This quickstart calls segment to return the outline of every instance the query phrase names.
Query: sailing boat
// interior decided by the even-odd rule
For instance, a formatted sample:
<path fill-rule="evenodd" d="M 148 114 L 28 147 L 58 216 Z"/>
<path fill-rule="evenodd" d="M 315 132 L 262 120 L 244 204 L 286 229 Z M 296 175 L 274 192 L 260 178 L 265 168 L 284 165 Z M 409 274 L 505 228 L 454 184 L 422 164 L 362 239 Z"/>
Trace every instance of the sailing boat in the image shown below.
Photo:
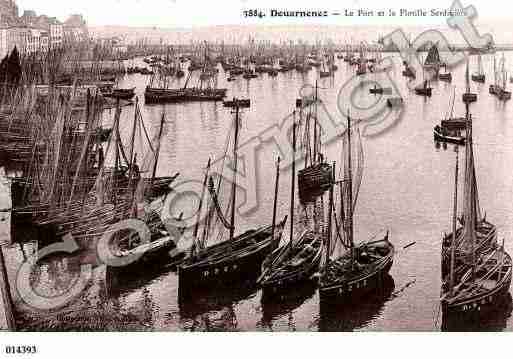
<path fill-rule="evenodd" d="M 217 88 L 217 71 L 208 54 L 208 47 L 206 43 L 202 67 L 196 64 L 191 64 L 187 78 L 182 88 L 169 88 L 167 81 L 164 86 L 154 87 L 152 82 L 145 88 L 145 102 L 148 104 L 176 102 L 199 101 L 222 101 L 226 94 L 227 88 Z M 194 70 L 201 69 L 197 85 L 193 87 L 188 87 L 190 81 Z"/>
<path fill-rule="evenodd" d="M 453 114 L 454 110 L 455 92 L 455 87 L 453 93 L 450 99 L 450 104 L 449 106 L 450 110 L 440 124 L 435 126 L 433 131 L 434 133 L 434 141 L 439 142 L 451 143 L 459 145 L 465 145 L 465 138 L 461 134 L 462 131 L 465 131 L 466 125 L 466 119 L 463 117 L 454 117 Z"/>
<path fill-rule="evenodd" d="M 494 59 L 494 84 L 489 85 L 489 93 L 496 96 L 500 100 L 505 101 L 511 99 L 511 92 L 506 91 L 506 82 L 507 74 L 505 70 L 505 59 L 503 53 L 500 63 L 499 68 L 499 72 L 497 69 L 495 56 Z"/>
<path fill-rule="evenodd" d="M 451 82 L 452 80 L 452 74 L 449 72 L 445 72 L 443 73 L 439 73 L 438 77 L 440 81 Z M 447 70 L 446 66 L 443 66 L 445 70 Z"/>
<path fill-rule="evenodd" d="M 240 235 L 235 236 L 236 225 L 235 220 L 238 153 L 239 117 L 241 109 L 249 106 L 249 100 L 239 100 L 234 98 L 227 106 L 232 107 L 234 112 L 233 179 L 231 186 L 230 220 L 226 219 L 218 199 L 220 180 L 216 190 L 213 178 L 209 176 L 209 165 L 205 173 L 204 183 L 204 192 L 207 185 L 211 200 L 206 209 L 207 215 L 201 236 L 199 232 L 199 221 L 194 231 L 194 241 L 190 255 L 178 268 L 180 298 L 184 299 L 191 294 L 194 289 L 208 288 L 213 286 L 256 279 L 260 272 L 260 266 L 265 258 L 278 247 L 286 220 L 286 218 L 276 225 L 269 225 L 249 230 Z M 215 215 L 225 229 L 229 231 L 229 238 L 207 247 L 205 242 L 215 235 L 210 231 Z M 198 215 L 201 211 L 203 201 L 200 201 Z"/>
<path fill-rule="evenodd" d="M 360 49 L 360 56 L 358 60 L 358 67 L 356 73 L 357 77 L 358 76 L 366 74 L 367 70 L 367 61 L 365 57 L 363 46 L 363 44 L 361 44 Z"/>
<path fill-rule="evenodd" d="M 424 81 L 423 81 L 422 85 L 420 85 L 414 88 L 414 90 L 417 95 L 431 97 L 432 93 L 432 89 L 430 86 L 429 80 L 427 79 L 425 79 L 425 71 L 423 67 L 423 73 L 422 71 Z"/>
<path fill-rule="evenodd" d="M 330 77 L 332 73 L 331 72 L 330 64 L 329 64 L 325 54 L 323 52 L 321 55 L 321 66 L 319 72 L 320 79 L 321 78 Z"/>
<path fill-rule="evenodd" d="M 504 250 L 504 240 L 501 246 L 496 241 L 497 234 L 496 227 L 481 216 L 479 205 L 472 139 L 472 118 L 469 112 L 469 104 L 466 102 L 466 117 L 467 123 L 466 132 L 464 186 L 464 199 L 463 215 L 460 221 L 462 226 L 457 229 L 458 177 L 459 152 L 456 147 L 456 158 L 454 204 L 452 216 L 452 234 L 447 235 L 443 238 L 442 247 L 442 287 L 441 300 L 443 319 L 447 322 L 478 318 L 497 304 L 509 290 L 512 273 L 512 263 L 510 255 Z"/>
<path fill-rule="evenodd" d="M 356 244 L 353 235 L 353 213 L 363 170 L 363 150 L 359 136 L 360 144 L 359 155 L 360 159 L 355 181 L 356 187 L 353 187 L 353 181 L 351 153 L 351 120 L 348 113 L 347 134 L 347 141 L 344 141 L 344 151 L 347 156 L 344 167 L 344 179 L 339 182 L 340 196 L 340 221 L 335 220 L 337 238 L 347 251 L 335 259 L 331 259 L 332 246 L 331 242 L 332 232 L 332 212 L 334 208 L 333 197 L 334 185 L 330 190 L 328 229 L 325 251 L 326 256 L 319 283 L 319 290 L 321 303 L 327 301 L 335 301 L 346 302 L 369 293 L 381 286 L 385 277 L 393 264 L 394 246 L 389 240 L 389 235 L 388 231 L 382 238 Z M 339 230 L 339 222 L 343 228 Z M 355 195 L 353 200 L 353 191 Z"/>
<path fill-rule="evenodd" d="M 477 59 L 478 59 L 477 66 L 477 72 L 472 74 L 471 79 L 475 82 L 484 83 L 485 81 L 485 75 L 483 69 L 482 62 L 482 58 L 480 53 L 479 52 Z"/>
<path fill-rule="evenodd" d="M 441 66 L 444 66 L 440 58 L 438 47 L 438 43 L 437 43 L 433 45 L 432 45 L 428 52 L 428 53 L 424 62 L 424 68 L 427 70 L 433 70 L 438 73 L 439 70 Z"/>
<path fill-rule="evenodd" d="M 290 217 L 290 238 L 287 244 L 276 250 L 266 258 L 262 266 L 262 274 L 258 281 L 263 288 L 265 297 L 273 296 L 296 285 L 312 282 L 312 275 L 318 271 L 322 253 L 322 236 L 317 229 L 320 214 L 324 212 L 322 196 L 324 186 L 332 182 L 332 171 L 330 166 L 321 160 L 322 156 L 316 152 L 320 147 L 320 128 L 314 130 L 314 135 L 310 136 L 311 120 L 315 120 L 313 126 L 319 127 L 316 114 L 315 116 L 306 116 L 306 121 L 301 121 L 305 142 L 302 147 L 305 151 L 305 168 L 299 174 L 300 193 L 304 191 L 305 182 L 309 183 L 309 194 L 317 192 L 322 194 L 313 196 L 301 204 L 300 208 L 305 218 L 300 223 L 301 230 L 295 233 L 294 213 L 295 185 L 296 133 L 298 128 L 294 120 L 293 127 L 293 151 Z M 301 115 L 304 110 L 301 106 Z M 305 201 L 304 195 L 301 200 Z M 312 146 L 314 151 L 312 156 Z"/>

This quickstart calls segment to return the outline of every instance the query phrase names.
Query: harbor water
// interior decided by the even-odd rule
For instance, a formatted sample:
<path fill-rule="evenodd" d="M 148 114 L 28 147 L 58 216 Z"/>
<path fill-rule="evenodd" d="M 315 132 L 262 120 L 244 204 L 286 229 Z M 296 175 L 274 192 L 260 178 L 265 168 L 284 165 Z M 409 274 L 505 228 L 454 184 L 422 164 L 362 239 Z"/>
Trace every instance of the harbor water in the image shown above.
<path fill-rule="evenodd" d="M 364 172 L 355 215 L 355 242 L 365 241 L 381 231 L 388 230 L 397 252 L 385 290 L 379 296 L 362 300 L 362 304 L 349 309 L 320 313 L 318 291 L 297 289 L 298 296 L 284 304 L 261 303 L 261 290 L 234 288 L 195 299 L 193 303 L 178 303 L 178 276 L 172 268 L 144 269 L 133 278 L 126 278 L 112 289 L 97 267 L 91 284 L 87 286 L 81 297 L 68 308 L 59 309 L 60 314 L 38 311 L 23 302 L 16 293 L 13 280 L 24 257 L 36 248 L 36 243 L 12 244 L 4 249 L 18 318 L 28 329 L 42 330 L 63 329 L 91 329 L 91 317 L 99 319 L 92 328 L 110 330 L 199 331 L 206 330 L 269 331 L 363 330 L 380 331 L 440 331 L 440 254 L 442 233 L 451 231 L 455 154 L 453 145 L 435 145 L 432 128 L 450 113 L 451 99 L 455 90 L 454 116 L 465 115 L 461 96 L 465 89 L 465 65 L 454 68 L 452 83 L 432 82 L 433 96 L 429 98 L 417 96 L 407 87 L 400 60 L 395 57 L 389 75 L 404 100 L 402 114 L 380 134 L 362 135 L 365 157 Z M 292 71 L 273 77 L 263 74 L 254 79 L 229 82 L 220 67 L 218 86 L 228 88 L 227 97 L 251 98 L 251 107 L 242 113 L 240 144 L 261 139 L 253 161 L 244 157 L 246 177 L 253 180 L 251 188 L 256 188 L 256 204 L 249 210 L 239 211 L 236 218 L 238 232 L 270 223 L 272 218 L 275 161 L 280 153 L 275 142 L 261 140 L 266 129 L 276 127 L 294 111 L 300 89 L 318 82 L 318 95 L 325 105 L 321 110 L 327 112 L 339 126 L 340 134 L 329 134 L 336 139 L 322 149 L 327 159 L 340 163 L 342 142 L 335 137 L 343 133 L 345 120 L 341 113 L 337 101 L 340 90 L 354 74 L 354 68 L 337 59 L 338 70 L 333 77 L 318 79 L 314 69 L 305 75 Z M 144 91 L 150 77 L 136 74 L 126 76 L 118 85 L 123 88 L 136 87 L 144 120 L 152 135 L 158 131 L 161 115 L 165 112 L 166 124 L 157 174 L 165 176 L 180 171 L 180 180 L 202 180 L 208 158 L 218 159 L 225 153 L 227 137 L 233 123 L 232 113 L 220 103 L 202 102 L 144 106 Z M 478 101 L 472 105 L 475 157 L 480 204 L 487 219 L 498 227 L 499 241 L 504 237 L 506 250 L 513 254 L 513 184 L 511 170 L 513 158 L 513 104 L 502 103 L 488 93 L 488 86 L 493 80 L 493 58 L 488 54 L 482 58 L 487 80 L 485 85 L 471 84 L 471 89 L 478 94 Z M 74 279 L 83 258 L 50 258 L 39 270 L 37 281 L 45 293 L 60 293 Z M 513 328 L 511 298 L 509 304 L 481 324 L 480 330 L 509 330 Z M 289 212 L 291 168 L 287 167 L 281 173 L 278 206 L 279 217 Z M 380 98 L 370 94 L 366 85 L 361 85 L 353 100 L 369 106 Z M 134 108 L 123 107 L 121 125 L 124 136 L 130 132 Z M 506 53 L 506 64 L 513 64 L 513 54 Z M 107 124 L 114 114 L 113 110 L 105 114 Z M 471 71 L 475 69 L 475 57 L 470 60 Z M 240 206 L 246 195 L 240 190 Z M 173 84 L 181 87 L 184 79 Z M 250 174 L 255 167 L 255 180 Z M 414 241 L 413 247 L 402 248 Z"/>

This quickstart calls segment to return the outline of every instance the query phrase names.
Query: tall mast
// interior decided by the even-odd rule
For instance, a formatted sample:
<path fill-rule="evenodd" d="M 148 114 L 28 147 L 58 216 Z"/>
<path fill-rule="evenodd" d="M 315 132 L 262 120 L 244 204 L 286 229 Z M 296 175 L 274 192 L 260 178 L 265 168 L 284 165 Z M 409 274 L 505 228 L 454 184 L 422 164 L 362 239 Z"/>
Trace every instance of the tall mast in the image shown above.
<path fill-rule="evenodd" d="M 199 205 L 198 206 L 198 210 L 196 223 L 195 225 L 194 232 L 193 236 L 195 241 L 197 241 L 197 237 L 198 233 L 202 207 L 203 202 L 205 193 L 205 189 L 207 185 L 208 176 L 211 164 L 211 159 L 209 158 L 206 169 L 203 184 L 202 191 Z"/>
<path fill-rule="evenodd" d="M 130 164 L 129 179 L 133 178 L 132 177 L 133 169 L 133 160 L 134 146 L 136 127 L 137 122 L 138 104 L 138 99 L 136 96 L 136 101 L 135 105 L 134 114 L 133 124 L 130 143 L 130 153 L 129 158 Z"/>
<path fill-rule="evenodd" d="M 449 293 L 451 296 L 453 291 L 454 285 L 454 270 L 455 260 L 456 238 L 456 233 L 457 211 L 458 185 L 459 156 L 459 150 L 457 144 L 455 148 L 456 154 L 455 179 L 454 192 L 454 204 L 453 208 L 452 229 L 453 233 L 451 246 L 450 269 Z"/>
<path fill-rule="evenodd" d="M 326 269 L 329 263 L 331 246 L 332 226 L 332 220 L 333 198 L 334 185 L 335 169 L 335 163 L 333 163 L 332 174 L 332 183 L 330 187 L 329 194 L 329 199 L 328 222 L 328 227 L 326 237 L 326 256 L 325 267 Z"/>
<path fill-rule="evenodd" d="M 351 119 L 348 111 L 347 121 L 348 131 L 348 179 L 347 177 L 349 191 L 348 192 L 348 207 L 349 235 L 349 240 L 351 251 L 351 262 L 354 263 L 354 253 L 353 230 L 353 203 L 352 194 L 353 190 L 352 183 L 352 176 L 351 153 Z"/>
<path fill-rule="evenodd" d="M 291 194 L 290 217 L 290 233 L 289 244 L 292 248 L 293 240 L 294 217 L 294 210 L 295 188 L 295 172 L 296 150 L 296 129 L 295 110 L 293 113 L 293 149 L 292 166 L 291 189 Z"/>
<path fill-rule="evenodd" d="M 231 218 L 230 225 L 231 223 L 230 232 L 230 240 L 233 240 L 234 236 L 235 224 L 235 217 L 236 195 L 237 168 L 238 161 L 237 158 L 237 152 L 239 129 L 239 104 L 237 99 L 234 99 L 235 115 L 234 125 L 235 127 L 234 146 L 233 151 L 234 171 L 231 192 Z"/>
<path fill-rule="evenodd" d="M 158 162 L 160 149 L 161 145 L 161 139 L 163 128 L 163 127 L 165 120 L 165 115 L 163 112 L 162 114 L 160 126 L 157 147 L 154 160 L 152 175 L 151 179 L 151 183 L 153 183 L 154 179 L 155 179 Z"/>
<path fill-rule="evenodd" d="M 277 201 L 279 185 L 280 166 L 280 162 L 281 160 L 279 156 L 276 165 L 276 172 L 275 185 L 274 198 L 273 207 L 272 228 L 272 237 L 274 240 L 275 227 L 276 223 L 277 205 Z"/>

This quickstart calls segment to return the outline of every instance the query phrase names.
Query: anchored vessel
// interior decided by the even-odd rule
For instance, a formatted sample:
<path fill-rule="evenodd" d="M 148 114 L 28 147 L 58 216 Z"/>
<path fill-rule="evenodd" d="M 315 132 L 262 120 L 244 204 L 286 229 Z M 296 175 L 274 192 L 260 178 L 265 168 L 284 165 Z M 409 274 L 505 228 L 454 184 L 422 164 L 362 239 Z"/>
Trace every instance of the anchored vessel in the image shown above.
<path fill-rule="evenodd" d="M 321 129 L 317 121 L 316 107 L 318 99 L 316 94 L 314 102 L 307 106 L 308 112 L 303 116 L 304 108 L 301 101 L 296 104 L 300 112 L 300 136 L 303 140 L 301 147 L 305 152 L 305 167 L 298 175 L 300 202 L 299 211 L 304 216 L 298 223 L 294 223 L 296 168 L 296 141 L 298 129 L 294 114 L 293 137 L 293 154 L 291 188 L 290 221 L 290 237 L 288 243 L 276 250 L 266 258 L 262 266 L 262 272 L 259 281 L 267 297 L 275 296 L 307 282 L 312 282 L 313 276 L 319 269 L 322 253 L 322 235 L 319 222 L 323 219 L 324 209 L 322 196 L 332 183 L 332 171 L 331 166 L 323 162 L 320 150 L 320 139 Z M 301 231 L 295 232 L 295 227 L 300 227 Z"/>
<path fill-rule="evenodd" d="M 505 59 L 503 53 L 498 69 L 497 69 L 495 56 L 494 59 L 494 84 L 489 85 L 489 93 L 497 97 L 499 100 L 504 101 L 511 99 L 511 92 L 506 90 L 506 84 L 507 74 L 505 70 Z"/>
<path fill-rule="evenodd" d="M 209 177 L 210 166 L 207 167 L 203 184 L 204 188 L 198 210 L 198 216 L 202 213 L 202 209 L 206 188 L 211 199 L 207 206 L 205 223 L 201 236 L 199 232 L 199 220 L 194 231 L 194 243 L 191 249 L 190 254 L 178 268 L 180 298 L 184 299 L 190 296 L 195 289 L 209 288 L 230 283 L 239 283 L 256 280 L 260 272 L 261 264 L 268 255 L 277 248 L 286 219 L 284 219 L 276 225 L 272 224 L 247 231 L 240 235 L 235 236 L 236 225 L 235 221 L 237 166 L 237 153 L 239 130 L 239 118 L 240 110 L 244 107 L 249 107 L 248 101 L 233 100 L 227 106 L 234 109 L 234 121 L 233 166 L 233 180 L 231 186 L 230 220 L 226 219 L 220 204 L 218 196 L 220 192 L 220 182 L 215 186 L 213 177 Z M 215 235 L 212 229 L 216 218 L 224 229 L 230 231 L 228 239 L 206 247 L 207 240 Z"/>
<path fill-rule="evenodd" d="M 512 263 L 510 255 L 504 250 L 504 241 L 500 246 L 497 242 L 497 231 L 494 225 L 481 216 L 479 204 L 472 140 L 472 118 L 469 112 L 469 104 L 466 103 L 466 135 L 465 152 L 463 214 L 460 220 L 461 226 L 457 229 L 459 151 L 456 146 L 456 164 L 455 173 L 454 204 L 452 216 L 452 233 L 443 237 L 442 245 L 442 289 L 441 300 L 443 320 L 445 327 L 450 327 L 452 322 L 470 321 L 479 321 L 481 316 L 497 306 L 509 290 L 512 273 Z"/>
<path fill-rule="evenodd" d="M 351 121 L 348 114 L 347 141 L 344 146 L 347 162 L 344 168 L 344 179 L 339 183 L 341 202 L 339 214 L 340 221 L 337 221 L 335 215 L 336 235 L 339 243 L 343 245 L 346 251 L 339 257 L 331 259 L 332 250 L 331 211 L 329 217 L 328 232 L 325 249 L 325 263 L 320 275 L 319 290 L 321 303 L 328 301 L 348 302 L 365 294 L 373 292 L 382 285 L 384 277 L 389 271 L 393 263 L 394 247 L 389 240 L 389 231 L 381 238 L 356 244 L 353 237 L 353 213 L 361 180 L 363 168 L 363 151 L 360 140 L 359 167 L 356 177 L 356 187 L 353 188 L 351 157 Z M 330 190 L 330 211 L 334 210 L 333 199 L 333 185 Z M 353 201 L 353 191 L 355 195 Z"/>

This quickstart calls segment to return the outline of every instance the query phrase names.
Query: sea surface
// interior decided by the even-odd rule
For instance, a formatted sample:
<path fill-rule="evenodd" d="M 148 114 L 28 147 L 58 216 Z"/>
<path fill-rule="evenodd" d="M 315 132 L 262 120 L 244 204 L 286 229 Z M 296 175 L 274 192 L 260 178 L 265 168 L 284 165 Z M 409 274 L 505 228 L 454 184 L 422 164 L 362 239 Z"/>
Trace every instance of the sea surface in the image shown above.
<path fill-rule="evenodd" d="M 71 329 L 185 331 L 223 330 L 246 331 L 436 331 L 441 329 L 440 299 L 440 250 L 442 233 L 451 231 L 455 158 L 454 146 L 435 145 L 432 128 L 451 111 L 451 99 L 455 90 L 454 116 L 465 115 L 461 95 L 465 89 L 465 65 L 452 70 L 453 83 L 433 82 L 433 97 L 427 98 L 417 96 L 407 86 L 398 57 L 394 59 L 388 78 L 404 99 L 404 108 L 391 113 L 386 109 L 379 115 L 381 132 L 377 133 L 376 127 L 365 127 L 377 119 L 364 117 L 365 110 L 351 110 L 353 119 L 359 120 L 365 156 L 363 177 L 355 213 L 355 242 L 364 241 L 387 229 L 397 252 L 387 285 L 377 296 L 365 299 L 350 308 L 336 308 L 320 313 L 318 292 L 314 289 L 298 288 L 296 296 L 285 304 L 261 303 L 261 290 L 236 288 L 215 292 L 211 296 L 194 298 L 194 303 L 178 304 L 178 276 L 172 268 L 144 269 L 133 278 L 126 278 L 114 287 L 106 284 L 104 269 L 96 267 L 90 284 L 75 303 L 56 312 L 38 311 L 23 303 L 14 289 L 14 278 L 24 255 L 30 255 L 37 247 L 36 241 L 22 245 L 14 244 L 4 249 L 18 312 L 23 323 L 21 329 L 50 330 L 67 328 Z M 324 104 L 317 109 L 324 119 L 331 118 L 336 125 L 324 137 L 332 140 L 322 148 L 329 161 L 341 162 L 341 141 L 346 119 L 341 113 L 350 107 L 346 96 L 337 104 L 339 92 L 354 75 L 354 68 L 337 59 L 338 70 L 332 78 L 318 79 L 315 69 L 305 76 L 293 71 L 272 78 L 264 74 L 249 81 L 241 78 L 229 83 L 220 67 L 218 86 L 228 88 L 228 97 L 251 98 L 251 107 L 241 114 L 240 144 L 253 141 L 268 129 L 279 125 L 292 114 L 301 88 L 311 88 L 317 81 L 318 95 Z M 136 74 L 127 76 L 119 82 L 119 87 L 135 87 L 140 100 L 142 117 L 152 137 L 157 133 L 162 112 L 166 120 L 157 174 L 164 175 L 180 172 L 180 180 L 202 180 L 208 158 L 219 159 L 225 153 L 228 133 L 232 130 L 233 114 L 220 103 L 191 103 L 144 106 L 144 89 L 150 77 Z M 493 80 L 493 60 L 490 54 L 482 58 L 487 81 L 483 86 L 471 82 L 471 89 L 478 94 L 478 102 L 472 105 L 475 160 L 480 203 L 487 219 L 498 226 L 499 240 L 504 238 L 506 250 L 513 254 L 513 182 L 511 173 L 513 160 L 513 110 L 511 102 L 501 103 L 488 93 L 488 86 Z M 271 223 L 276 159 L 280 153 L 275 143 L 269 140 L 258 145 L 253 163 L 247 158 L 241 159 L 251 188 L 257 188 L 256 205 L 244 206 L 245 192 L 239 189 L 239 211 L 236 216 L 237 232 Z M 83 258 L 59 258 L 51 258 L 41 269 L 38 280 L 48 293 L 61 293 L 71 282 Z M 509 330 L 513 328 L 511 304 L 500 308 L 473 330 Z M 290 166 L 285 166 L 281 173 L 278 200 L 278 214 L 285 217 L 290 207 Z M 368 93 L 369 85 L 354 86 L 353 103 L 363 108 L 381 106 L 384 100 Z M 123 107 L 120 127 L 127 142 L 134 114 L 134 106 Z M 105 124 L 111 123 L 114 110 L 105 113 Z M 506 65 L 513 64 L 513 54 L 506 53 Z M 470 59 L 470 71 L 475 70 L 475 58 Z M 373 82 L 378 77 L 370 74 L 367 79 Z M 194 206 L 183 204 L 185 212 Z M 288 226 L 282 238 L 288 239 Z M 173 84 L 181 87 L 184 79 Z M 255 167 L 256 180 L 250 175 Z"/>

